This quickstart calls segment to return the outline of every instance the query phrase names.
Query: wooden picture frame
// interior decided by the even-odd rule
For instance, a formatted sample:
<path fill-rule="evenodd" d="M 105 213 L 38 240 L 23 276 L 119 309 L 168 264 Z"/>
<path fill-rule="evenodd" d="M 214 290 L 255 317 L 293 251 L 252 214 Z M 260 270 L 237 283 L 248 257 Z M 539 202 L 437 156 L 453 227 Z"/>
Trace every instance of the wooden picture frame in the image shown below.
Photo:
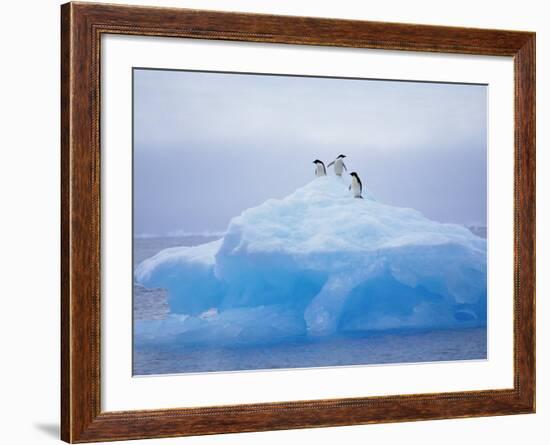
<path fill-rule="evenodd" d="M 61 6 L 61 148 L 62 152 L 61 173 L 61 439 L 71 443 L 329 426 L 530 413 L 535 412 L 535 33 L 523 32 L 282 16 L 82 3 L 69 3 Z M 273 403 L 122 412 L 102 412 L 100 400 L 100 314 L 100 225 L 100 68 L 101 38 L 102 34 L 115 34 L 282 43 L 344 47 L 505 56 L 514 57 L 515 95 L 514 336 L 514 389 Z"/>

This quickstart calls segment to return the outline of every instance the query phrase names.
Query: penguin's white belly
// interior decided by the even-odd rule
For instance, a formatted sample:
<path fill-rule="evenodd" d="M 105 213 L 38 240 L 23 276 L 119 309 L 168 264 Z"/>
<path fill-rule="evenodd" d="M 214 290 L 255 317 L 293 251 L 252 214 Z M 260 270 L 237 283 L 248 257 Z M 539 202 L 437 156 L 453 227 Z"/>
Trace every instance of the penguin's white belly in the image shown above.
<path fill-rule="evenodd" d="M 316 170 L 315 172 L 316 176 L 325 176 L 325 174 L 324 167 L 322 165 L 318 164 L 316 166 Z"/>
<path fill-rule="evenodd" d="M 343 162 L 341 159 L 337 159 L 334 164 L 334 170 L 336 175 L 341 176 L 343 173 Z"/>
<path fill-rule="evenodd" d="M 354 196 L 355 197 L 360 197 L 362 193 L 361 186 L 354 176 L 352 179 L 351 185 L 351 189 Z"/>

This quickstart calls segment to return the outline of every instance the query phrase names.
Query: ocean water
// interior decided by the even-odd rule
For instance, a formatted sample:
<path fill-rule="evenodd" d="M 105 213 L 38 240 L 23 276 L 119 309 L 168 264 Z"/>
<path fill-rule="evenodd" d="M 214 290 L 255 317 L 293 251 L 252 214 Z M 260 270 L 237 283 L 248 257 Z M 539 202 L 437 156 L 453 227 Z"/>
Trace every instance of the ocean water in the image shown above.
<path fill-rule="evenodd" d="M 322 340 L 297 339 L 283 345 L 224 347 L 195 347 L 187 346 L 157 347 L 135 347 L 133 375 L 224 371 L 320 367 L 379 364 L 427 362 L 462 360 L 486 359 L 487 353 L 486 328 L 473 328 L 472 329 L 366 335 L 362 336 L 339 337 Z"/>
<path fill-rule="evenodd" d="M 290 340 L 283 344 L 226 346 L 162 345 L 145 345 L 134 343 L 133 356 L 133 375 L 144 375 L 294 368 L 322 367 L 379 364 L 406 363 L 487 359 L 487 338 L 486 327 L 451 330 L 436 330 L 417 332 L 398 331 L 387 333 L 375 333 L 312 339 L 301 337 Z M 163 289 L 149 289 L 134 284 L 134 320 L 163 319 L 169 312 L 166 293 Z M 166 248 L 178 246 L 190 246 L 213 241 L 216 237 L 198 236 L 185 236 L 181 237 L 134 238 L 134 267 L 143 260 Z"/>

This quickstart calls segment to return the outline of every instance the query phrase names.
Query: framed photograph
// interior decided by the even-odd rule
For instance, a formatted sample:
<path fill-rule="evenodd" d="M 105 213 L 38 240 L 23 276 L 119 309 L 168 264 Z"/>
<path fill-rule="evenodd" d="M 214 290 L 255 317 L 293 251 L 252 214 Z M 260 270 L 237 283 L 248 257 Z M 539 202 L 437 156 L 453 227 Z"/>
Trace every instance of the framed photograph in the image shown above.
<path fill-rule="evenodd" d="M 524 32 L 69 2 L 61 7 L 62 299 L 61 438 L 70 443 L 527 413 L 535 412 L 535 34 Z"/>

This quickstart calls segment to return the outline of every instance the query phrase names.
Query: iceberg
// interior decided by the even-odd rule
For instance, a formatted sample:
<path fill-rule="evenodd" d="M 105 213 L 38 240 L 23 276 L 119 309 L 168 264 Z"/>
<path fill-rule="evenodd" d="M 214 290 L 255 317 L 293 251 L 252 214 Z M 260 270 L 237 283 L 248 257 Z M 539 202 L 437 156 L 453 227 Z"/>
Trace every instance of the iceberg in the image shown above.
<path fill-rule="evenodd" d="M 223 237 L 216 241 L 193 247 L 177 247 L 164 250 L 139 264 L 135 271 L 135 281 L 146 288 L 167 288 L 171 315 L 166 320 L 136 321 L 135 335 L 144 341 L 157 340 L 232 344 L 277 341 L 299 337 L 317 337 L 407 329 L 437 329 L 486 326 L 486 270 L 487 242 L 460 225 L 435 222 L 413 209 L 396 207 L 379 202 L 366 192 L 363 199 L 353 198 L 344 179 L 330 175 L 315 179 L 282 199 L 270 199 L 232 219 Z"/>

